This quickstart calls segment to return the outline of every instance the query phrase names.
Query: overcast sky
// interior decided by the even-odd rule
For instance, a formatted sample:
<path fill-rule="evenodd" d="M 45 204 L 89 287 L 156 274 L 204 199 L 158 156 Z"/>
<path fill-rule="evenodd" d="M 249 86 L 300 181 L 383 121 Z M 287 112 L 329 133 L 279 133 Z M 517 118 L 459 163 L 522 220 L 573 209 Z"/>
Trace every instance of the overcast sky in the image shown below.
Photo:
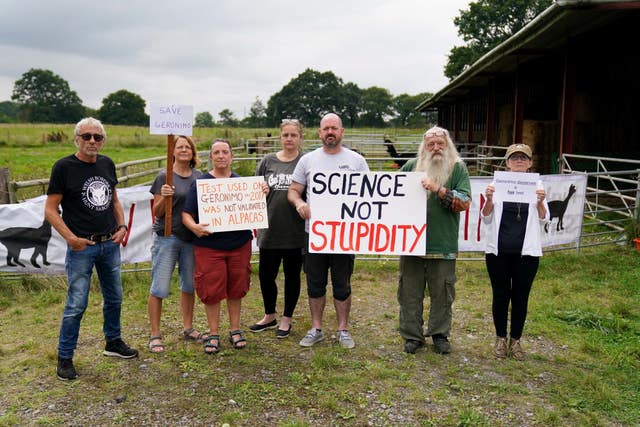
<path fill-rule="evenodd" d="M 149 103 L 154 102 L 193 105 L 195 112 L 210 111 L 216 120 L 221 109 L 230 108 L 239 119 L 245 116 L 257 96 L 266 105 L 269 97 L 307 68 L 323 72 L 332 71 L 345 82 L 353 82 L 361 88 L 376 86 L 388 89 L 394 96 L 404 93 L 436 92 L 448 83 L 443 71 L 449 49 L 462 44 L 452 20 L 470 2 L 466 0 L 331 0 L 318 1 L 292 0 L 212 0 L 208 1 L 124 0 L 0 0 L 0 101 L 10 100 L 15 81 L 31 68 L 49 69 L 66 80 L 87 106 L 98 109 L 104 97 L 123 88 L 140 95 Z"/>

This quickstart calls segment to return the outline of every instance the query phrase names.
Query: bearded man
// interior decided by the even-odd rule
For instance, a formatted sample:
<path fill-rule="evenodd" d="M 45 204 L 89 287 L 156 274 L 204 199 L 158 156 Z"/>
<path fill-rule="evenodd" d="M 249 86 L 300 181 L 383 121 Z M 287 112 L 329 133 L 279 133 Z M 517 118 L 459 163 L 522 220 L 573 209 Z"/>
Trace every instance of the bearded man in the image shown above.
<path fill-rule="evenodd" d="M 448 354 L 451 350 L 449 340 L 452 318 L 452 306 L 455 296 L 455 268 L 458 249 L 458 236 L 460 213 L 469 208 L 471 201 L 471 190 L 469 174 L 454 145 L 447 130 L 440 127 L 433 127 L 425 132 L 417 157 L 406 163 L 401 170 L 408 171 L 425 172 L 421 184 L 427 192 L 427 244 L 425 256 L 401 256 L 399 263 L 399 284 L 397 296 L 400 307 L 399 332 L 405 341 L 404 351 L 412 354 L 425 344 L 425 337 L 432 337 L 435 353 Z M 425 290 L 427 284 L 430 298 L 430 306 L 427 330 L 423 330 L 423 317 Z"/>

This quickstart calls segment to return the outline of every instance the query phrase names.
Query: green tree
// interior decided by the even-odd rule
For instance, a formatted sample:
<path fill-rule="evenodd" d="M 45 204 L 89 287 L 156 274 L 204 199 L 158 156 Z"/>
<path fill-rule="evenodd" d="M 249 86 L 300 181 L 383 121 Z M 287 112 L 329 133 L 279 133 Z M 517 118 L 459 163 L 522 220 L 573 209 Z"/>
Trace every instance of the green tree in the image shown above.
<path fill-rule="evenodd" d="M 415 110 L 415 107 L 421 102 L 431 97 L 432 93 L 421 93 L 413 96 L 405 93 L 394 97 L 393 102 L 394 117 L 393 121 L 396 127 L 408 127 L 413 128 L 426 126 L 427 121 L 425 115 Z"/>
<path fill-rule="evenodd" d="M 361 110 L 362 95 L 363 91 L 356 84 L 348 82 L 343 85 L 342 91 L 343 103 L 344 106 L 342 111 L 343 125 L 351 128 L 355 127 Z"/>
<path fill-rule="evenodd" d="M 330 71 L 321 72 L 310 69 L 306 70 L 294 78 L 278 92 L 270 97 L 267 106 L 267 115 L 268 125 L 277 126 L 282 118 L 295 118 L 301 120 L 304 125 L 311 126 L 318 123 L 321 117 L 328 112 L 335 112 L 339 113 L 344 111 L 344 100 L 342 96 L 343 81 Z"/>
<path fill-rule="evenodd" d="M 213 117 L 210 112 L 204 111 L 206 112 L 200 112 L 196 114 L 195 119 L 195 127 L 198 127 L 209 128 L 214 126 L 214 122 Z"/>
<path fill-rule="evenodd" d="M 71 90 L 67 81 L 49 70 L 41 69 L 30 69 L 15 82 L 11 99 L 19 104 L 19 119 L 28 122 L 75 123 L 84 116 L 84 108 L 81 100 L 75 92 Z"/>
<path fill-rule="evenodd" d="M 251 106 L 249 115 L 243 121 L 243 126 L 254 128 L 266 127 L 267 121 L 266 109 L 260 98 L 256 96 L 255 100 Z"/>
<path fill-rule="evenodd" d="M 460 11 L 460 15 L 454 18 L 454 23 L 458 28 L 458 33 L 466 43 L 466 45 L 452 48 L 444 72 L 451 81 L 483 55 L 518 31 L 539 14 L 552 4 L 553 0 L 479 0 L 470 3 L 468 9 Z"/>
<path fill-rule="evenodd" d="M 9 101 L 0 102 L 0 123 L 12 123 L 17 121 L 19 112 L 19 106 L 17 103 Z"/>
<path fill-rule="evenodd" d="M 123 89 L 108 95 L 102 101 L 102 105 L 98 112 L 98 116 L 104 123 L 128 125 L 149 125 L 149 117 L 144 111 L 146 104 L 145 100 L 141 96 Z"/>
<path fill-rule="evenodd" d="M 393 97 L 387 89 L 373 86 L 363 90 L 361 99 L 362 111 L 359 121 L 360 125 L 371 127 L 384 127 L 387 118 L 392 115 L 393 112 L 392 107 Z"/>
<path fill-rule="evenodd" d="M 228 127 L 234 127 L 238 126 L 238 120 L 234 117 L 234 113 L 230 110 L 226 108 L 221 111 L 217 114 L 220 116 L 221 122 L 222 125 Z"/>

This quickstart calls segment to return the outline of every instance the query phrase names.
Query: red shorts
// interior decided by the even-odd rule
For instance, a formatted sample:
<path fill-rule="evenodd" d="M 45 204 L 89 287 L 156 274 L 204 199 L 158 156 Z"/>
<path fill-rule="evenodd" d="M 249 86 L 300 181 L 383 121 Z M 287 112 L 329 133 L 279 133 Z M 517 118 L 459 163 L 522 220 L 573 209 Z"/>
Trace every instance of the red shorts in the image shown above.
<path fill-rule="evenodd" d="M 250 263 L 251 253 L 251 241 L 240 247 L 232 250 L 220 250 L 197 246 L 194 246 L 195 264 L 194 284 L 197 295 L 204 304 L 209 305 L 215 304 L 227 298 L 232 299 L 241 299 L 248 293 L 250 286 L 250 279 L 251 267 Z"/>

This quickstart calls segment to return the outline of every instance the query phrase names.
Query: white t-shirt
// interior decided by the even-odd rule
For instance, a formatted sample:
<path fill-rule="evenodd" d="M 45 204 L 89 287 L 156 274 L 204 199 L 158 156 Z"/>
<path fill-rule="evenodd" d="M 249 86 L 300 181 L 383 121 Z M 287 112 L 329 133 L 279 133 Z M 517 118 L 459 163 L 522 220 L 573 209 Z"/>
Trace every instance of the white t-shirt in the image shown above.
<path fill-rule="evenodd" d="M 311 176 L 311 171 L 358 171 L 369 172 L 370 170 L 364 157 L 346 147 L 342 146 L 342 149 L 338 153 L 332 154 L 326 153 L 322 146 L 302 156 L 295 169 L 292 175 L 292 181 L 296 182 L 307 187 L 307 201 L 309 198 L 308 188 L 307 184 Z M 309 231 L 309 223 L 307 219 L 305 222 L 305 231 Z"/>

